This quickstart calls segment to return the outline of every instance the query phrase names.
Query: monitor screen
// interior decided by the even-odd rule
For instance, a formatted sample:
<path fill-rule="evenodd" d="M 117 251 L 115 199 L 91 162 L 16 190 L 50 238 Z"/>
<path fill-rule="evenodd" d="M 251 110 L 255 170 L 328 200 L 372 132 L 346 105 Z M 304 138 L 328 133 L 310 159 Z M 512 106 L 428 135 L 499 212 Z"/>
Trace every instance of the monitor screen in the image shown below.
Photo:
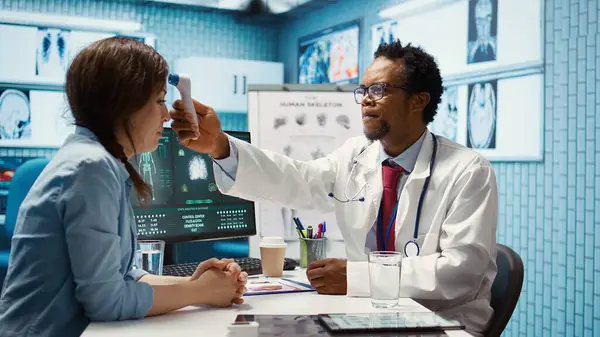
<path fill-rule="evenodd" d="M 312 35 L 299 39 L 299 56 L 298 83 L 303 84 L 316 84 L 331 83 L 340 84 L 358 83 L 359 69 L 359 39 L 360 21 L 354 21 L 329 28 Z"/>
<path fill-rule="evenodd" d="M 180 144 L 174 131 L 169 128 L 165 128 L 157 149 L 153 152 L 141 154 L 132 158 L 144 181 L 151 186 L 153 194 L 151 201 L 142 207 L 136 193 L 132 192 L 132 203 L 137 225 L 137 232 L 139 239 L 160 239 L 170 242 L 176 242 L 250 236 L 256 234 L 255 211 L 253 202 L 221 194 L 215 184 L 212 160 L 208 155 L 201 154 L 187 148 Z M 250 134 L 246 132 L 226 132 L 230 135 L 250 143 Z"/>

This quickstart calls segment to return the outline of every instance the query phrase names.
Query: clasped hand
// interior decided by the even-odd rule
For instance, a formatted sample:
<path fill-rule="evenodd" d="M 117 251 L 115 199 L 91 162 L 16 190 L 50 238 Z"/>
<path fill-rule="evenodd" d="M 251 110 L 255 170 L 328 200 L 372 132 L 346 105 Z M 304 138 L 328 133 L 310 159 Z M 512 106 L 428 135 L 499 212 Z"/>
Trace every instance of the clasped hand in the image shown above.
<path fill-rule="evenodd" d="M 246 286 L 248 276 L 246 272 L 242 272 L 240 266 L 231 259 L 220 259 L 212 258 L 199 264 L 194 274 L 190 277 L 190 281 L 204 281 L 208 286 L 208 299 L 207 304 L 218 306 L 229 306 L 233 304 L 240 304 L 244 303 L 243 294 L 247 291 Z"/>

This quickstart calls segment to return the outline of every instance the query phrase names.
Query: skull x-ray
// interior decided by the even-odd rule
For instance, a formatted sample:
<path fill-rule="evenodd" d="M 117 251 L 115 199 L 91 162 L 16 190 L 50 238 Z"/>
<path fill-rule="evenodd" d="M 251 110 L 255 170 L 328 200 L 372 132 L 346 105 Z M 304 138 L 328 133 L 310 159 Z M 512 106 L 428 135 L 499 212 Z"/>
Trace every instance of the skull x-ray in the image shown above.
<path fill-rule="evenodd" d="M 0 139 L 31 139 L 31 115 L 29 93 L 14 89 L 0 89 Z"/>
<path fill-rule="evenodd" d="M 496 90 L 497 83 L 495 80 L 487 82 L 477 83 L 469 85 L 469 103 L 467 117 L 467 147 L 483 149 L 492 148 L 496 148 L 496 101 L 497 103 Z"/>
<path fill-rule="evenodd" d="M 498 5 L 497 0 L 471 0 L 469 3 L 469 10 L 467 60 L 468 64 L 496 60 L 497 56 L 497 13 Z"/>
<path fill-rule="evenodd" d="M 441 102 L 438 107 L 438 111 L 435 116 L 434 120 L 431 124 L 431 131 L 436 134 L 447 138 L 453 141 L 456 141 L 458 121 L 458 88 L 455 86 L 451 87 L 445 87 L 441 98 Z"/>
<path fill-rule="evenodd" d="M 70 33 L 68 30 L 44 28 L 38 28 L 37 37 L 36 60 L 36 75 L 47 77 L 64 77 L 68 64 L 68 56 L 69 58 L 68 48 L 70 44 Z"/>

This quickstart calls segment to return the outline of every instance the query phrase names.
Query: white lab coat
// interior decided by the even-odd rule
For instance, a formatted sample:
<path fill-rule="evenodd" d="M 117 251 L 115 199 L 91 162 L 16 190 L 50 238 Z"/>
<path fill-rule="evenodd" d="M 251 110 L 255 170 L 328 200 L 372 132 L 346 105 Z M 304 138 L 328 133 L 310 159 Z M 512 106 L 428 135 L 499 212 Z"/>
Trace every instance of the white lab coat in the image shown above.
<path fill-rule="evenodd" d="M 421 249 L 420 256 L 402 259 L 400 296 L 413 298 L 430 309 L 443 313 L 448 317 L 460 320 L 470 332 L 483 332 L 494 313 L 489 304 L 491 286 L 496 274 L 496 229 L 498 210 L 497 187 L 493 168 L 483 155 L 438 136 L 438 150 L 432 176 L 424 200 L 417 241 Z M 335 211 L 337 223 L 346 245 L 348 296 L 370 296 L 369 275 L 365 242 L 368 232 L 376 221 L 383 190 L 379 142 L 370 142 L 364 137 L 350 138 L 344 145 L 325 158 L 307 162 L 297 161 L 282 155 L 258 149 L 250 144 L 230 137 L 238 149 L 238 166 L 234 183 L 225 183 L 221 174 L 214 177 L 221 192 L 253 201 L 269 200 L 295 209 L 318 209 L 324 212 Z M 430 175 L 429 163 L 433 147 L 433 136 L 427 132 L 414 168 L 401 192 L 395 228 L 397 250 L 402 251 L 405 243 L 413 237 L 416 208 L 425 179 Z M 367 184 L 361 195 L 365 198 L 364 202 L 339 203 L 328 196 L 330 192 L 345 201 L 344 190 L 349 179 L 348 196 L 352 196 L 362 185 Z M 356 166 L 350 177 L 350 172 L 356 160 Z"/>

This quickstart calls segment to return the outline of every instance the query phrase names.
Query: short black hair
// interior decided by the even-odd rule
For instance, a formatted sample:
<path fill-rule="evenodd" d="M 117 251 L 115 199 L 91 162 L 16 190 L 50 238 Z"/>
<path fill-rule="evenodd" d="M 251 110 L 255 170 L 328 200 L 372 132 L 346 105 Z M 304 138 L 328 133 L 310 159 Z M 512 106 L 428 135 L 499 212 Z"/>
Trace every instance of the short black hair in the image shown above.
<path fill-rule="evenodd" d="M 434 57 L 427 53 L 420 46 L 414 46 L 409 43 L 403 46 L 399 39 L 393 42 L 381 44 L 374 53 L 374 58 L 383 57 L 392 60 L 402 59 L 404 62 L 404 69 L 403 74 L 405 83 L 401 83 L 406 85 L 409 92 L 428 92 L 430 96 L 430 100 L 424 109 L 423 118 L 426 124 L 432 122 L 437 112 L 437 108 L 441 100 L 441 96 L 443 92 L 443 86 L 440 71 Z"/>

